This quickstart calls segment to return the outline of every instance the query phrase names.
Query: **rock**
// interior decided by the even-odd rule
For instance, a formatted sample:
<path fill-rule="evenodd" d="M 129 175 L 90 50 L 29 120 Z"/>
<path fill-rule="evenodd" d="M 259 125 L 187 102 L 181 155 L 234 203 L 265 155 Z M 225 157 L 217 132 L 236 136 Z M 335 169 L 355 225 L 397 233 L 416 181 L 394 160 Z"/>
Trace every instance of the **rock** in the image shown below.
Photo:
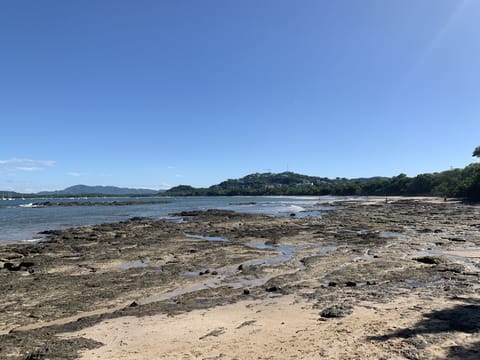
<path fill-rule="evenodd" d="M 326 318 L 337 318 L 344 317 L 351 314 L 353 311 L 353 307 L 352 307 L 348 305 L 334 305 L 324 309 L 320 314 L 321 317 Z"/>
<path fill-rule="evenodd" d="M 357 283 L 352 281 L 347 281 L 345 285 L 348 287 L 356 287 L 357 285 Z"/>
<path fill-rule="evenodd" d="M 406 359 L 411 360 L 418 360 L 422 358 L 418 353 L 416 350 L 408 349 L 404 350 L 401 353 Z"/>
<path fill-rule="evenodd" d="M 198 216 L 202 214 L 204 212 L 200 211 L 196 211 L 194 210 L 192 211 L 184 211 L 176 213 L 171 214 L 174 216 L 188 217 L 186 216 Z"/>
<path fill-rule="evenodd" d="M 3 264 L 3 268 L 6 269 L 10 271 L 18 271 L 19 269 L 20 268 L 16 266 L 12 263 L 10 262 L 6 262 Z"/>
<path fill-rule="evenodd" d="M 236 212 L 229 210 L 209 209 L 205 211 L 201 210 L 198 210 L 184 211 L 172 214 L 173 216 L 188 217 L 209 216 L 222 217 L 238 216 L 239 215 L 234 213 Z"/>
<path fill-rule="evenodd" d="M 20 268 L 24 268 L 27 269 L 34 266 L 34 263 L 33 262 L 23 261 L 25 262 L 21 262 L 19 265 Z"/>
<path fill-rule="evenodd" d="M 435 264 L 436 261 L 435 261 L 434 257 L 430 256 L 423 256 L 425 257 L 413 258 L 413 260 L 421 263 L 430 264 Z"/>
<path fill-rule="evenodd" d="M 445 258 L 441 257 L 429 256 L 425 256 L 421 257 L 412 259 L 414 260 L 421 263 L 430 264 L 436 264 L 434 265 L 444 264 L 447 262 Z"/>
<path fill-rule="evenodd" d="M 216 329 L 212 331 L 211 331 L 205 335 L 202 336 L 198 339 L 201 340 L 202 340 L 206 338 L 211 336 L 216 337 L 217 337 L 225 333 L 225 328 L 221 327 L 221 328 Z"/>
<path fill-rule="evenodd" d="M 33 269 L 32 268 L 34 265 L 34 263 L 32 262 L 23 261 L 25 262 L 21 262 L 17 265 L 14 264 L 10 262 L 7 262 L 3 263 L 3 268 L 8 270 L 11 271 L 28 271 L 31 273 L 33 273 Z"/>
<path fill-rule="evenodd" d="M 131 307 L 136 307 L 140 305 L 135 301 L 134 301 L 128 306 Z"/>
<path fill-rule="evenodd" d="M 248 289 L 244 289 L 243 292 L 244 295 L 249 295 L 250 294 L 250 290 Z"/>
<path fill-rule="evenodd" d="M 27 360 L 39 360 L 46 359 L 46 354 L 48 351 L 48 349 L 44 350 L 46 351 L 42 351 L 38 350 L 27 355 L 24 359 Z"/>
<path fill-rule="evenodd" d="M 256 323 L 256 320 L 247 320 L 249 321 L 244 321 L 243 323 L 236 327 L 236 329 L 239 329 L 243 327 L 252 325 Z"/>
<path fill-rule="evenodd" d="M 466 239 L 457 237 L 448 237 L 447 239 L 454 242 L 466 242 Z"/>
<path fill-rule="evenodd" d="M 266 288 L 266 291 L 269 292 L 276 292 L 280 290 L 280 288 L 274 285 L 275 286 L 273 286 Z"/>
<path fill-rule="evenodd" d="M 437 271 L 442 272 L 450 272 L 459 274 L 463 273 L 465 269 L 463 265 L 459 264 L 440 264 L 439 268 L 437 268 Z"/>

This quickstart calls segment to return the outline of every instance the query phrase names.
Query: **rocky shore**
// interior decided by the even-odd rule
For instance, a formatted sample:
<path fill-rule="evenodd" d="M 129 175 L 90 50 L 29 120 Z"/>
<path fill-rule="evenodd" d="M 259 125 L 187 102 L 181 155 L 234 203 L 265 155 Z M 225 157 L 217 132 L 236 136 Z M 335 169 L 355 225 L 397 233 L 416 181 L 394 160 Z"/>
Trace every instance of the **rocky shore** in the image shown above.
<path fill-rule="evenodd" d="M 74 201 L 54 202 L 48 201 L 32 203 L 29 207 L 62 207 L 85 206 L 126 206 L 133 205 L 162 204 L 166 204 L 170 201 L 160 200 L 147 200 L 143 201 L 139 200 L 130 200 L 120 201 L 116 200 L 114 201 Z"/>
<path fill-rule="evenodd" d="M 319 359 L 480 359 L 480 206 L 453 202 L 399 199 L 389 202 L 336 203 L 321 217 L 276 218 L 218 210 L 182 212 L 180 223 L 139 218 L 123 222 L 49 232 L 49 240 L 36 243 L 7 244 L 0 247 L 0 359 L 128 359 L 151 358 L 219 359 L 278 358 Z"/>

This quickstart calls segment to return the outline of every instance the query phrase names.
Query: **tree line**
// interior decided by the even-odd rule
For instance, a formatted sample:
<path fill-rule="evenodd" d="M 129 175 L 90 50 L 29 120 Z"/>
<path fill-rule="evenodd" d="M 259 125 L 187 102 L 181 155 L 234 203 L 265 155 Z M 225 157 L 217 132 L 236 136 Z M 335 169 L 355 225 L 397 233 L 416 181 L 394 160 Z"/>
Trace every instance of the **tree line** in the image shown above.
<path fill-rule="evenodd" d="M 207 188 L 196 188 L 186 185 L 180 185 L 161 194 L 169 196 L 229 196 L 294 195 L 320 195 L 375 196 L 437 196 L 462 198 L 480 202 L 480 163 L 473 163 L 462 169 L 454 169 L 436 173 L 426 173 L 412 177 L 402 174 L 392 177 L 380 177 L 356 179 L 350 179 L 340 178 L 332 179 L 308 176 L 289 172 L 277 174 L 270 173 L 252 174 L 240 179 L 231 179 Z M 480 158 L 480 146 L 473 151 L 472 156 Z"/>

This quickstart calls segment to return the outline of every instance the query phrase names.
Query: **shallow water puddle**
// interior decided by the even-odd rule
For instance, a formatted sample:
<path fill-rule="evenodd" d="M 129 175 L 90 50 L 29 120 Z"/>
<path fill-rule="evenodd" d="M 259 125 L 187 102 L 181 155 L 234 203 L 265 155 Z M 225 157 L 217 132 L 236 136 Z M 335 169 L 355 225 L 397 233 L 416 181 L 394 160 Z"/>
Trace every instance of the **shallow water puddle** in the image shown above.
<path fill-rule="evenodd" d="M 242 244 L 247 247 L 262 250 L 270 250 L 277 251 L 278 254 L 270 257 L 253 260 L 215 270 L 216 272 L 215 276 L 201 277 L 200 272 L 192 271 L 183 272 L 185 277 L 195 277 L 203 280 L 182 288 L 178 288 L 159 295 L 154 295 L 138 301 L 139 304 L 146 304 L 154 302 L 168 300 L 186 294 L 210 288 L 217 288 L 223 286 L 227 286 L 235 289 L 262 286 L 275 275 L 270 275 L 259 277 L 248 275 L 242 275 L 240 267 L 245 268 L 264 265 L 276 265 L 290 261 L 298 250 L 303 249 L 319 249 L 317 254 L 324 255 L 331 251 L 334 251 L 339 247 L 327 245 L 299 245 L 295 246 L 289 245 L 269 245 L 262 242 L 251 242 Z M 207 241 L 222 242 L 230 242 L 226 239 L 221 237 L 213 237 L 191 234 L 185 234 L 186 237 Z M 305 269 L 304 265 L 299 262 L 301 266 L 293 272 Z"/>
<path fill-rule="evenodd" d="M 275 275 L 269 275 L 261 277 L 244 276 L 239 269 L 239 264 L 214 270 L 218 273 L 214 276 L 202 277 L 199 272 L 188 271 L 184 273 L 184 276 L 192 278 L 194 277 L 202 280 L 185 287 L 175 289 L 159 295 L 154 295 L 138 301 L 139 305 L 143 305 L 154 302 L 168 300 L 183 295 L 201 290 L 218 288 L 224 286 L 235 289 L 243 288 L 256 287 L 263 285 Z M 247 263 L 242 263 L 245 268 Z"/>
<path fill-rule="evenodd" d="M 291 260 L 297 250 L 308 248 L 322 248 L 325 253 L 336 248 L 332 246 L 321 246 L 301 245 L 297 246 L 285 245 L 272 246 L 261 242 L 257 243 L 245 243 L 244 246 L 256 249 L 274 250 L 280 253 L 271 257 L 253 260 L 215 270 L 216 272 L 215 276 L 201 277 L 200 272 L 188 271 L 183 275 L 190 278 L 194 277 L 202 280 L 185 287 L 175 289 L 159 295 L 154 295 L 144 299 L 139 300 L 138 303 L 142 305 L 154 302 L 168 300 L 186 294 L 210 288 L 216 288 L 226 286 L 236 289 L 262 286 L 274 276 L 273 274 L 261 277 L 249 275 L 243 275 L 239 269 L 239 264 L 244 268 L 261 265 L 277 265 Z M 219 241 L 220 238 L 224 243 L 226 239 L 216 237 L 206 237 L 198 235 L 188 236 L 190 237 L 210 241 Z M 295 272 L 301 270 L 303 263 L 301 268 L 295 270 Z"/>
<path fill-rule="evenodd" d="M 276 247 L 275 247 L 271 245 L 267 245 L 266 243 L 260 242 L 259 243 L 249 242 L 250 243 L 245 243 L 244 245 L 251 248 L 258 249 L 267 249 L 276 250 Z"/>
<path fill-rule="evenodd" d="M 433 279 L 429 281 L 422 281 L 414 279 L 408 279 L 404 282 L 408 285 L 412 287 L 436 287 L 445 285 L 449 283 L 449 281 L 444 279 Z"/>
<path fill-rule="evenodd" d="M 355 230 L 350 228 L 344 228 L 340 230 L 347 233 L 353 233 L 358 235 L 360 236 L 369 234 L 368 233 L 368 231 L 363 229 L 359 230 Z"/>
<path fill-rule="evenodd" d="M 358 235 L 359 236 L 365 236 L 371 234 L 373 235 L 378 234 L 378 236 L 385 238 L 404 238 L 408 237 L 408 235 L 403 233 L 392 231 L 368 231 L 363 229 L 357 230 L 346 228 L 341 230 L 348 233 L 354 233 Z"/>
<path fill-rule="evenodd" d="M 476 272 L 480 272 L 480 268 L 478 263 L 480 260 L 480 248 L 464 248 L 449 250 L 435 250 L 431 248 L 427 248 L 429 249 L 416 253 L 415 257 L 428 256 L 433 256 L 435 257 L 440 256 L 444 256 L 452 260 L 460 263 L 468 267 L 472 270 Z M 472 259 L 476 259 L 478 261 L 472 261 Z"/>
<path fill-rule="evenodd" d="M 316 247 L 318 251 L 313 255 L 316 256 L 322 256 L 326 255 L 331 252 L 335 251 L 341 247 L 346 247 L 344 246 L 325 245 L 314 246 Z"/>
<path fill-rule="evenodd" d="M 155 302 L 168 300 L 186 294 L 207 289 L 213 289 L 225 286 L 234 289 L 263 286 L 273 275 L 265 277 L 248 279 L 241 277 L 236 279 L 238 281 L 228 282 L 226 276 L 222 276 L 221 278 L 208 278 L 203 281 L 195 283 L 189 286 L 175 289 L 165 293 L 148 297 L 137 301 L 138 304 L 143 305 Z M 234 271 L 232 271 L 233 276 Z"/>
<path fill-rule="evenodd" d="M 379 234 L 380 237 L 389 238 L 394 238 L 398 237 L 401 238 L 405 238 L 409 236 L 407 234 L 391 231 L 380 231 Z"/>
<path fill-rule="evenodd" d="M 368 251 L 366 251 L 363 255 L 355 258 L 354 261 L 359 261 L 363 260 L 364 261 L 368 261 L 374 259 L 374 256 L 368 253 Z"/>
<path fill-rule="evenodd" d="M 130 262 L 122 264 L 119 267 L 125 270 L 131 269 L 134 268 L 145 268 L 149 266 L 149 261 L 146 261 L 138 260 L 136 261 Z"/>
<path fill-rule="evenodd" d="M 296 251 L 300 246 L 294 246 L 284 245 L 274 246 L 268 245 L 264 243 L 245 243 L 244 245 L 251 248 L 259 249 L 263 249 L 274 250 L 279 252 L 279 254 L 272 257 L 256 260 L 248 261 L 243 264 L 245 268 L 262 265 L 275 265 L 289 261 L 292 258 Z"/>
<path fill-rule="evenodd" d="M 183 272 L 183 275 L 187 277 L 198 277 L 200 276 L 200 272 L 198 271 L 187 271 Z"/>
<path fill-rule="evenodd" d="M 213 237 L 200 235 L 185 233 L 184 235 L 189 238 L 199 239 L 202 240 L 216 242 L 229 242 L 229 240 L 221 237 Z"/>

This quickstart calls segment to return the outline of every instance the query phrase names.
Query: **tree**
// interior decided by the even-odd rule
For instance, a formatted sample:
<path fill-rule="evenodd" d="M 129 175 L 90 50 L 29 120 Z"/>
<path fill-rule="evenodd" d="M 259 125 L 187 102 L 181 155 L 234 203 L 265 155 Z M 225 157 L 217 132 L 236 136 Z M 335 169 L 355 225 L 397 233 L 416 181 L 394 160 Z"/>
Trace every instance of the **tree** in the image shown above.
<path fill-rule="evenodd" d="M 434 182 L 434 175 L 430 174 L 420 174 L 415 177 L 411 181 L 408 186 L 407 194 L 412 195 L 429 195 L 432 190 Z"/>
<path fill-rule="evenodd" d="M 480 158 L 480 146 L 477 146 L 474 150 L 472 155 L 473 157 L 477 157 Z"/>

